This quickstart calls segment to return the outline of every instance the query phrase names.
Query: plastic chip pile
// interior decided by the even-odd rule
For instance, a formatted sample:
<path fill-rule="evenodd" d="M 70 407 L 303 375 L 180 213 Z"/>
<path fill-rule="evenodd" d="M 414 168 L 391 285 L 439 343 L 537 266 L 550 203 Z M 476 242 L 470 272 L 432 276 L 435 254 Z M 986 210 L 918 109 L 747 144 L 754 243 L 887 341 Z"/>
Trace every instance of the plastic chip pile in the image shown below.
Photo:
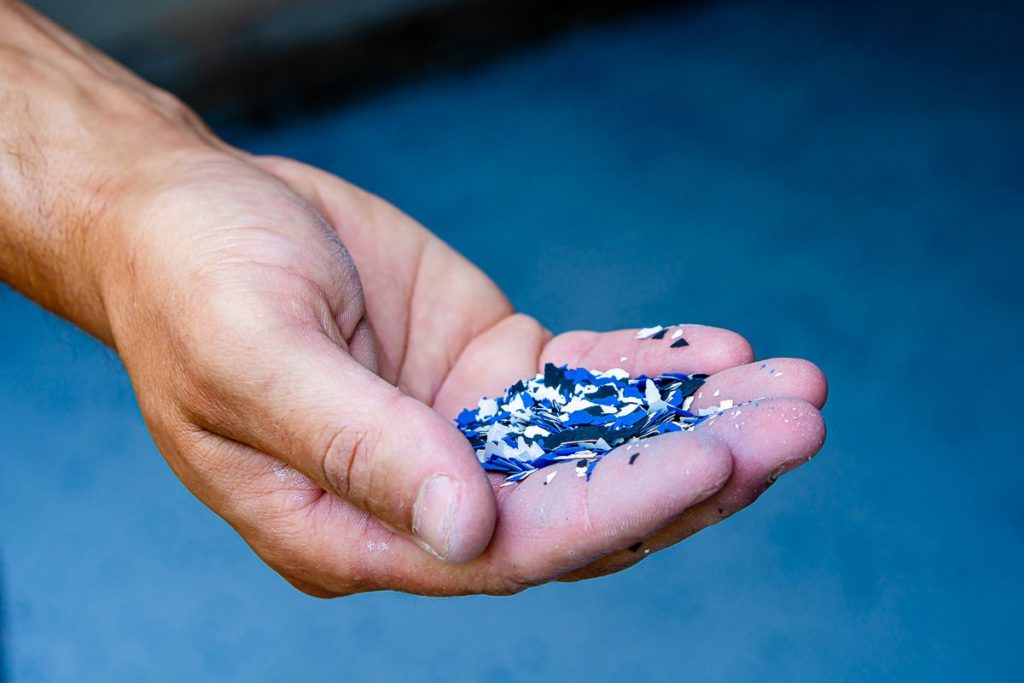
<path fill-rule="evenodd" d="M 464 410 L 455 421 L 470 442 L 485 470 L 508 474 L 504 486 L 522 480 L 539 469 L 563 461 L 577 461 L 576 474 L 588 478 L 602 457 L 616 447 L 661 434 L 691 429 L 707 416 L 688 412 L 694 393 L 704 382 L 706 375 L 665 374 L 654 377 L 642 375 L 632 378 L 624 370 L 614 369 L 604 372 L 546 364 L 543 373 L 510 386 L 501 399 L 481 399 L 475 410 Z M 546 483 L 555 475 L 549 474 Z"/>

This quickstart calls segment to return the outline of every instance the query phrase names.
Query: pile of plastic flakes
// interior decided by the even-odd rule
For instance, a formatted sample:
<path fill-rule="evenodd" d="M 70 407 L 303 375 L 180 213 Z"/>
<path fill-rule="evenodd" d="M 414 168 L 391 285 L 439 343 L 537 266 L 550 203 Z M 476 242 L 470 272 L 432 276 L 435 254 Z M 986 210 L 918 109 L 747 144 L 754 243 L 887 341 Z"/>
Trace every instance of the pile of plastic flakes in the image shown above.
<path fill-rule="evenodd" d="M 464 410 L 455 421 L 472 445 L 485 470 L 508 474 L 504 486 L 522 480 L 539 469 L 559 462 L 576 460 L 576 474 L 588 479 L 602 457 L 616 447 L 665 433 L 691 429 L 714 411 L 700 411 L 700 416 L 688 411 L 694 394 L 708 376 L 667 373 L 656 377 L 638 376 L 631 379 L 625 370 L 591 371 L 547 364 L 542 374 L 509 387 L 501 399 L 481 398 L 475 410 Z M 555 476 L 557 470 L 547 475 L 546 484 Z M 630 465 L 636 460 L 639 451 L 630 458 Z"/>

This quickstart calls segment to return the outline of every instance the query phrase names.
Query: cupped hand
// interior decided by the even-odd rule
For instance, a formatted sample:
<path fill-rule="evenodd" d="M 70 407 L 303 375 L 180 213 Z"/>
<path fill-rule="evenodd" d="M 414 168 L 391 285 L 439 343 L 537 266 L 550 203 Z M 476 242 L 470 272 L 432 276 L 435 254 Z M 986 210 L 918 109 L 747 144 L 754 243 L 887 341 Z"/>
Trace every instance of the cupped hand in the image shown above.
<path fill-rule="evenodd" d="M 752 365 L 751 347 L 736 333 L 702 326 L 682 326 L 688 347 L 635 339 L 634 331 L 567 333 L 554 338 L 532 318 L 519 314 L 486 276 L 417 223 L 387 203 L 334 177 L 290 160 L 211 152 L 178 160 L 124 198 L 115 215 L 115 245 L 103 288 L 115 346 L 125 362 L 153 437 L 175 472 L 196 495 L 233 525 L 263 559 L 302 591 L 325 596 L 386 588 L 426 594 L 510 593 L 548 580 L 590 577 L 622 569 L 745 506 L 783 471 L 810 457 L 822 444 L 825 383 L 817 369 L 802 360 L 778 360 Z M 699 407 L 729 397 L 741 406 L 692 431 L 645 440 L 636 459 L 620 448 L 602 461 L 589 482 L 575 476 L 570 462 L 511 487 L 499 488 L 501 477 L 485 475 L 469 445 L 450 421 L 455 412 L 535 372 L 546 362 L 651 374 L 669 371 L 713 373 L 694 402 Z"/>
<path fill-rule="evenodd" d="M 620 570 L 750 504 L 777 475 L 809 458 L 822 444 L 825 382 L 818 370 L 804 361 L 781 359 L 752 364 L 751 347 L 734 332 L 698 326 L 682 326 L 688 347 L 637 339 L 632 331 L 551 335 L 531 318 L 517 313 L 487 277 L 395 207 L 328 174 L 289 160 L 253 157 L 221 143 L 188 108 L 63 31 L 20 2 L 0 2 L 0 110 L 0 279 L 114 346 L 126 364 L 144 419 L 168 463 L 191 491 L 234 526 L 263 559 L 301 590 L 324 596 L 387 588 L 425 594 L 510 593 L 548 580 L 585 578 Z M 688 432 L 667 434 L 610 453 L 588 481 L 576 477 L 571 463 L 555 466 L 514 486 L 499 488 L 500 477 L 487 476 L 451 419 L 459 410 L 538 372 L 545 362 L 652 375 L 667 371 L 712 374 L 693 402 L 698 409 L 731 398 L 738 406 Z"/>

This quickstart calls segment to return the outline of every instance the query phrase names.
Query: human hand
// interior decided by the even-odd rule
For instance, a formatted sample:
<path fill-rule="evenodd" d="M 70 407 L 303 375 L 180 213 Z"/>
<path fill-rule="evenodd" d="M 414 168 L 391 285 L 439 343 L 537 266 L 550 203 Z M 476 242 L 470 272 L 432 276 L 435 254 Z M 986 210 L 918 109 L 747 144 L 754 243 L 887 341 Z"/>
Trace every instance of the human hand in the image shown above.
<path fill-rule="evenodd" d="M 429 594 L 506 593 L 557 578 L 581 578 L 623 568 L 647 554 L 626 548 L 659 549 L 729 514 L 753 499 L 779 472 L 808 457 L 821 444 L 822 426 L 814 406 L 824 400 L 824 382 L 814 367 L 800 361 L 780 360 L 761 370 L 744 339 L 728 331 L 685 325 L 689 346 L 679 349 L 634 337 L 633 332 L 548 334 L 534 319 L 513 312 L 506 299 L 484 275 L 396 208 L 336 178 L 293 161 L 203 154 L 163 171 L 155 185 L 125 198 L 115 243 L 132 245 L 115 260 L 106 295 L 115 342 L 131 376 L 155 440 L 185 484 L 229 521 L 267 562 L 307 593 L 331 595 L 386 588 Z M 632 467 L 621 452 L 605 458 L 589 483 L 566 474 L 547 485 L 539 477 L 499 490 L 500 476 L 485 477 L 468 445 L 449 419 L 482 395 L 494 395 L 548 361 L 595 368 L 622 366 L 634 373 L 714 372 L 694 404 L 700 408 L 716 390 L 739 403 L 760 398 L 691 433 L 658 436 Z M 452 499 L 437 506 L 452 528 L 425 527 L 416 500 L 441 474 L 453 483 Z M 455 565 L 425 555 L 411 538 L 435 552 Z"/>
<path fill-rule="evenodd" d="M 145 88 L 103 61 L 116 78 L 101 74 L 100 84 L 115 101 L 134 104 L 129 120 L 115 117 L 98 102 L 76 102 L 74 113 L 88 134 L 59 146 L 70 159 L 62 187 L 87 188 L 90 210 L 62 244 L 74 244 L 56 286 L 37 293 L 14 276 L 15 283 L 115 346 L 127 368 L 153 438 L 178 476 L 199 498 L 232 524 L 262 558 L 302 591 L 325 596 L 385 588 L 427 594 L 508 593 L 552 579 L 589 577 L 620 569 L 746 506 L 779 473 L 813 455 L 823 439 L 824 379 L 803 361 L 774 360 L 772 374 L 753 364 L 749 344 L 731 332 L 696 326 L 683 328 L 690 345 L 679 350 L 633 338 L 633 332 L 550 334 L 531 318 L 516 313 L 488 278 L 396 208 L 332 176 L 289 160 L 252 157 L 220 143 L 181 105 Z M 536 477 L 502 490 L 483 473 L 470 447 L 449 421 L 456 411 L 534 372 L 547 361 L 594 368 L 621 366 L 634 373 L 673 371 L 713 373 L 694 405 L 719 397 L 753 401 L 692 432 L 657 436 L 632 467 L 621 452 L 606 456 L 588 483 L 566 474 L 546 485 Z M 45 85 L 56 92 L 65 86 L 58 75 L 46 74 Z"/>

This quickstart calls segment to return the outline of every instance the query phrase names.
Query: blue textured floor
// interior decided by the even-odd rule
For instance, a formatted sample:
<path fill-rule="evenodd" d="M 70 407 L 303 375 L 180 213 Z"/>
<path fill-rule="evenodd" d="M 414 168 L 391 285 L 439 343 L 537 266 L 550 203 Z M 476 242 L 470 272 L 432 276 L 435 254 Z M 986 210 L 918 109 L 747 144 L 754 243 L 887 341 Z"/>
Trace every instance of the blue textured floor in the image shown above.
<path fill-rule="evenodd" d="M 586 584 L 547 586 L 510 599 L 430 600 L 386 593 L 323 603 L 297 594 L 257 561 L 238 538 L 176 483 L 147 438 L 119 363 L 97 345 L 8 292 L 0 293 L 0 534 L 8 674 L 13 681 L 299 680 L 312 676 L 354 680 L 533 679 L 650 680 L 679 676 L 692 680 L 1005 680 L 1019 673 L 1024 547 L 1024 467 L 1015 398 L 1023 379 L 1020 268 L 1024 206 L 1024 136 L 1020 12 L 938 5 L 851 7 L 750 1 L 667 11 L 576 35 L 485 68 L 403 88 L 369 102 L 259 134 L 234 131 L 233 140 L 254 149 L 296 155 L 373 189 L 417 216 L 490 272 L 518 304 L 556 329 L 697 321 L 733 327 L 749 336 L 761 355 L 807 355 L 831 377 L 830 438 L 818 460 L 782 480 L 757 506 L 622 575 Z"/>

